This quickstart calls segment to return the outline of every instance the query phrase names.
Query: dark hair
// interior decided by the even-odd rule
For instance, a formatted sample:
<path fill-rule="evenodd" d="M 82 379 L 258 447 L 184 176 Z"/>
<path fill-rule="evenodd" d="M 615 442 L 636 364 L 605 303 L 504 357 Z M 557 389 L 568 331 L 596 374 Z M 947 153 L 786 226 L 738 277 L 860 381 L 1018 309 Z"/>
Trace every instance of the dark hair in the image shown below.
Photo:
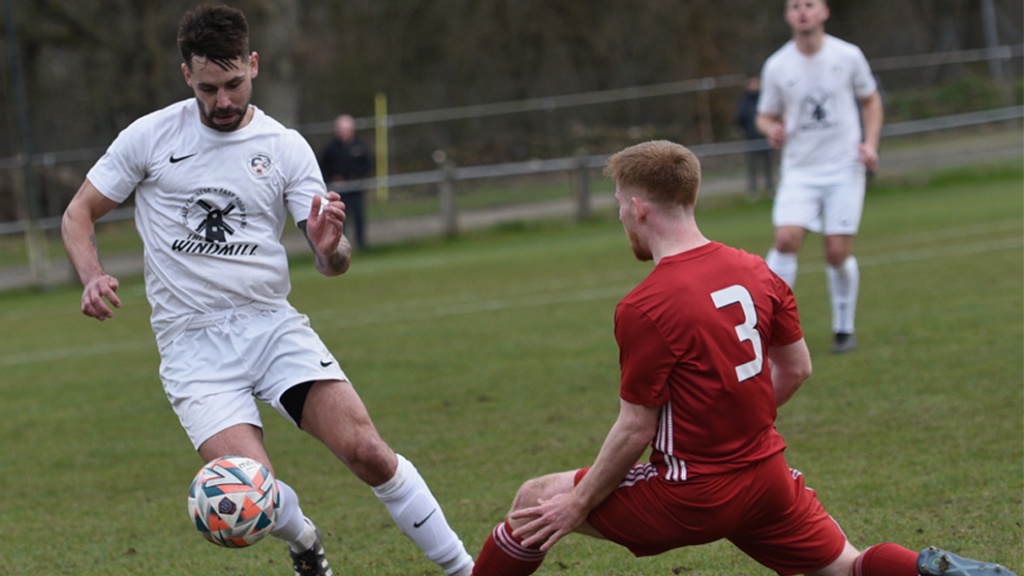
<path fill-rule="evenodd" d="M 179 24 L 177 38 L 179 49 L 184 62 L 191 69 L 192 59 L 196 57 L 205 59 L 225 69 L 234 68 L 236 59 L 245 59 L 249 54 L 248 26 L 246 17 L 242 11 L 228 6 L 202 4 L 184 15 Z"/>
<path fill-rule="evenodd" d="M 690 150 L 679 144 L 664 140 L 641 143 L 627 148 L 611 156 L 604 171 L 618 186 L 640 192 L 653 202 L 665 206 L 678 206 L 691 207 L 695 205 L 701 180 L 701 172 L 699 160 Z"/>

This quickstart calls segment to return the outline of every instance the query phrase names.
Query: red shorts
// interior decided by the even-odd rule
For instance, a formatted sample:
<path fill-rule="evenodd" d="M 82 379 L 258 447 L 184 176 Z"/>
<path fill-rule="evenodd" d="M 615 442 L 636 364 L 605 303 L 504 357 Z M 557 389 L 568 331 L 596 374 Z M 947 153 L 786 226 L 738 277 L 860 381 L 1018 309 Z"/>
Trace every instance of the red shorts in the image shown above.
<path fill-rule="evenodd" d="M 727 539 L 756 561 L 784 576 L 816 571 L 835 561 L 844 549 L 846 536 L 817 499 L 815 492 L 805 486 L 802 474 L 789 468 L 780 452 L 771 458 L 733 473 L 700 477 L 680 482 L 667 482 L 655 474 L 653 466 L 648 464 L 637 465 L 615 491 L 587 517 L 587 522 L 606 538 L 627 548 L 637 556 L 656 555 L 672 549 Z M 576 473 L 576 484 L 586 474 L 587 468 Z"/>

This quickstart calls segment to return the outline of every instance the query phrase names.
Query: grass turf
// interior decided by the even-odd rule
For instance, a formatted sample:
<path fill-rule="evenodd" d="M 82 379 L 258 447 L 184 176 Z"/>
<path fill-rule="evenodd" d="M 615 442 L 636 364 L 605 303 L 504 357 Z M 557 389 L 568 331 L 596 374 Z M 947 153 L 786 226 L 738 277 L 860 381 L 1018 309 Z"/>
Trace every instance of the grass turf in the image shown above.
<path fill-rule="evenodd" d="M 1021 164 L 907 178 L 871 188 L 856 250 L 862 273 L 858 325 L 859 351 L 843 356 L 829 355 L 829 314 L 819 238 L 808 237 L 796 290 L 816 374 L 780 413 L 778 426 L 789 442 L 788 454 L 857 547 L 888 539 L 916 549 L 933 543 L 970 556 L 1000 561 L 1016 572 L 1024 572 L 1024 441 L 1024 277 Z M 474 555 L 523 480 L 535 475 L 590 464 L 617 412 L 617 356 L 612 331 L 613 306 L 651 267 L 633 260 L 618 223 L 608 213 L 585 226 L 533 225 L 384 249 L 360 255 L 345 278 L 321 279 L 308 259 L 293 262 L 293 303 L 311 319 L 355 383 L 384 437 L 417 465 L 443 505 L 448 519 Z M 0 344 L 0 436 L 4 439 L 0 533 L 0 573 L 15 576 L 47 574 L 98 575 L 289 574 L 285 545 L 271 540 L 246 550 L 222 550 L 204 542 L 189 525 L 184 508 L 188 483 L 200 465 L 160 389 L 141 279 L 122 277 L 122 308 L 115 319 L 101 324 L 80 316 L 78 288 L 0 294 L 0 322 L 8 329 Z M 397 530 L 377 500 L 322 447 L 265 409 L 267 446 L 281 476 L 297 489 L 307 513 L 319 523 L 336 573 L 376 575 L 439 574 Z M 770 574 L 724 542 L 639 560 L 611 544 L 572 536 L 556 547 L 538 574 Z M 706 236 L 763 254 L 771 238 L 767 201 L 702 210 L 698 219 Z"/>

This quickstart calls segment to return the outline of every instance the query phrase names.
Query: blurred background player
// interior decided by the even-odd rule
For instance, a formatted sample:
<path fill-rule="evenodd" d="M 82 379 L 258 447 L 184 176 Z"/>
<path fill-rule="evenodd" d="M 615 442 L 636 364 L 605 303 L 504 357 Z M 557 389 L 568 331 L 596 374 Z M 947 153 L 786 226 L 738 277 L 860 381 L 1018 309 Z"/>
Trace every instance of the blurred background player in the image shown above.
<path fill-rule="evenodd" d="M 288 260 L 280 239 L 288 213 L 307 236 L 319 273 L 332 277 L 348 271 L 352 249 L 342 233 L 346 214 L 337 194 L 327 193 L 312 149 L 296 131 L 287 129 L 250 103 L 259 57 L 250 51 L 246 15 L 231 7 L 202 5 L 184 16 L 177 31 L 184 79 L 196 96 L 140 118 L 123 131 L 89 173 L 67 209 L 62 223 L 66 250 L 83 284 L 82 310 L 87 316 L 106 321 L 120 304 L 117 279 L 103 271 L 96 244 L 95 222 L 135 193 L 137 227 L 144 244 L 146 292 L 152 309 L 151 321 L 161 358 L 160 374 L 164 389 L 181 423 L 204 462 L 228 455 L 248 456 L 273 469 L 263 443 L 263 431 L 256 398 L 271 405 L 278 413 L 325 444 L 357 477 L 370 486 L 402 531 L 451 576 L 469 574 L 473 563 L 415 466 L 392 450 L 378 434 L 356 390 L 307 320 L 289 304 Z M 332 576 L 317 528 L 304 514 L 295 491 L 276 474 L 281 495 L 280 517 L 271 534 L 288 542 L 296 576 Z"/>
<path fill-rule="evenodd" d="M 356 120 L 350 115 L 344 114 L 337 117 L 334 122 L 334 136 L 329 144 L 322 150 L 319 160 L 323 178 L 328 185 L 360 180 L 372 176 L 374 169 L 374 157 L 371 151 L 356 134 Z M 355 246 L 360 249 L 366 247 L 366 231 L 367 225 L 365 209 L 365 189 L 341 191 L 341 199 L 345 205 L 346 215 L 346 224 L 351 226 Z"/>
<path fill-rule="evenodd" d="M 772 146 L 783 149 L 779 185 L 774 200 L 772 219 L 776 230 L 774 244 L 765 259 L 773 270 L 792 287 L 797 277 L 799 251 L 808 231 L 823 233 L 827 267 L 826 271 L 832 311 L 833 353 L 849 352 L 856 347 L 855 318 L 859 284 L 859 267 L 851 249 L 862 216 L 867 172 L 878 168 L 878 149 L 883 117 L 882 102 L 868 64 L 859 48 L 824 32 L 829 10 L 825 0 L 786 0 L 785 19 L 792 31 L 792 39 L 770 56 L 763 67 L 757 124 Z"/>
<path fill-rule="evenodd" d="M 756 561 L 782 575 L 855 576 L 1011 576 L 1004 567 L 968 560 L 931 547 L 919 553 L 887 542 L 858 553 L 797 472 L 790 469 L 784 456 L 785 442 L 774 426 L 778 407 L 788 401 L 812 372 L 792 290 L 757 257 L 703 237 L 694 216 L 701 175 L 699 161 L 686 147 L 662 140 L 635 145 L 612 156 L 605 171 L 614 181 L 620 219 L 635 257 L 655 263 L 653 271 L 615 307 L 615 330 L 621 367 L 620 412 L 591 467 L 533 478 L 522 485 L 505 520 L 494 528 L 477 559 L 474 576 L 526 576 L 539 569 L 550 547 L 572 531 L 609 540 L 640 556 L 656 555 L 672 549 L 727 539 Z M 636 464 L 647 449 L 653 449 L 648 462 Z"/>

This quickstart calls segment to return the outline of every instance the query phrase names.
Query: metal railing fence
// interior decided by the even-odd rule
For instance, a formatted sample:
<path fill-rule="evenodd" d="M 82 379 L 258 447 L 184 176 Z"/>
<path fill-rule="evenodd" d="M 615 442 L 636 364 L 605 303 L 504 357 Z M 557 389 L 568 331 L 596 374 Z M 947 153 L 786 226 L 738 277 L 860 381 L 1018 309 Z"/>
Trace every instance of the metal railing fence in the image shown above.
<path fill-rule="evenodd" d="M 610 154 L 584 154 L 570 157 L 474 166 L 457 166 L 446 158 L 440 158 L 436 169 L 388 176 L 387 183 L 393 188 L 416 187 L 431 187 L 437 189 L 439 199 L 448 191 L 455 190 L 453 184 L 476 180 L 541 175 L 555 173 L 579 173 L 602 169 Z M 1011 106 L 1001 108 L 887 125 L 883 127 L 882 139 L 968 127 L 1024 120 L 1024 106 Z M 704 159 L 741 154 L 766 149 L 766 145 L 756 141 L 739 140 L 718 143 L 688 146 L 699 157 Z M 332 185 L 329 189 L 339 192 L 373 189 L 383 183 L 376 177 Z M 102 223 L 131 220 L 135 211 L 131 206 L 116 209 L 103 218 Z M 24 221 L 0 223 L 0 235 L 24 234 L 28 229 Z M 44 230 L 57 230 L 60 226 L 60 216 L 50 216 L 39 220 L 38 227 Z M 574 197 L 585 202 L 589 195 L 584 191 L 575 191 Z M 589 213 L 589 206 L 579 206 L 579 213 Z M 586 178 L 581 176 L 579 182 L 586 182 Z"/>
<path fill-rule="evenodd" d="M 607 194 L 591 195 L 590 175 L 605 165 L 608 154 L 580 154 L 571 157 L 477 166 L 457 166 L 442 155 L 435 158 L 437 169 L 390 176 L 390 186 L 397 188 L 429 188 L 434 208 L 432 215 L 371 222 L 371 232 L 378 228 L 386 228 L 398 233 L 399 240 L 438 236 L 455 236 L 462 230 L 505 221 L 522 221 L 540 217 L 568 217 L 586 221 L 596 206 L 607 206 Z M 571 183 L 561 201 L 550 200 L 519 207 L 510 214 L 498 214 L 503 210 L 460 210 L 457 195 L 459 184 L 476 180 L 513 179 L 566 173 Z M 30 257 L 30 265 L 0 268 L 0 290 L 35 286 L 41 288 L 74 281 L 73 271 L 63 259 L 50 260 L 45 256 L 46 233 L 59 229 L 60 217 L 50 216 L 33 223 L 19 221 L 0 224 L 0 234 L 23 234 Z M 975 162 L 1022 157 L 1024 142 L 1017 138 L 1022 132 L 1024 105 L 1001 108 L 886 125 L 882 135 L 885 140 L 908 136 L 991 125 L 1012 138 L 990 158 L 975 155 Z M 765 148 L 755 141 L 744 140 L 689 146 L 706 164 Z M 705 174 L 701 195 L 714 195 L 721 192 L 742 193 L 745 187 L 744 168 L 734 168 L 727 174 Z M 115 274 L 136 273 L 141 270 L 141 254 L 106 253 L 116 262 Z M 135 212 L 130 206 L 113 210 L 101 220 L 100 225 L 130 220 Z M 342 193 L 354 189 L 370 189 L 379 184 L 374 178 L 331 187 Z M 306 250 L 305 242 L 286 243 L 292 250 Z M 936 161 L 924 162 L 931 167 Z M 957 161 L 963 163 L 966 159 L 958 157 Z M 40 244 L 33 247 L 33 238 Z"/>

